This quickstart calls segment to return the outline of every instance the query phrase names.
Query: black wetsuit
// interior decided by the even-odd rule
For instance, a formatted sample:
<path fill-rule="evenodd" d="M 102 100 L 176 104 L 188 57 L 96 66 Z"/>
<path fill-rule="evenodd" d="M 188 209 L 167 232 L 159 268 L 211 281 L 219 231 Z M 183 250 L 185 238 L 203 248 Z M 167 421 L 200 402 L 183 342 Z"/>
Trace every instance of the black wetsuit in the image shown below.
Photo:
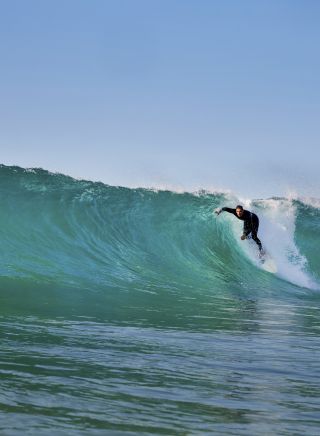
<path fill-rule="evenodd" d="M 243 233 L 247 238 L 251 232 L 252 239 L 256 242 L 258 246 L 260 251 L 262 250 L 262 246 L 261 242 L 257 236 L 258 229 L 259 227 L 259 219 L 257 215 L 249 211 L 243 209 L 243 213 L 241 217 L 239 217 L 236 213 L 236 209 L 229 208 L 227 207 L 223 207 L 220 211 L 225 211 L 231 213 L 241 220 L 244 221 Z"/>

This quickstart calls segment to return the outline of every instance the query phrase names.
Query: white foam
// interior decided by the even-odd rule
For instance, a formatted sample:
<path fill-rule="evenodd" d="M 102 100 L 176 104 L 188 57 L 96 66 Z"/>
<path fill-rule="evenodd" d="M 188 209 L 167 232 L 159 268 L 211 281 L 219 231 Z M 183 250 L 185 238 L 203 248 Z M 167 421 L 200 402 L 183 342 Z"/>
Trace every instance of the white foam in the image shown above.
<path fill-rule="evenodd" d="M 276 264 L 278 276 L 294 284 L 311 289 L 318 289 L 319 287 L 306 271 L 307 260 L 299 251 L 294 241 L 295 230 L 296 208 L 291 200 L 287 199 L 270 199 L 268 200 L 261 200 L 253 202 L 249 201 L 243 201 L 244 206 L 259 216 L 260 223 L 259 230 L 259 237 L 266 251 Z M 255 242 L 244 244 L 251 241 L 239 241 L 242 247 L 250 258 L 256 263 L 258 251 Z M 236 235 L 239 237 L 239 228 Z"/>

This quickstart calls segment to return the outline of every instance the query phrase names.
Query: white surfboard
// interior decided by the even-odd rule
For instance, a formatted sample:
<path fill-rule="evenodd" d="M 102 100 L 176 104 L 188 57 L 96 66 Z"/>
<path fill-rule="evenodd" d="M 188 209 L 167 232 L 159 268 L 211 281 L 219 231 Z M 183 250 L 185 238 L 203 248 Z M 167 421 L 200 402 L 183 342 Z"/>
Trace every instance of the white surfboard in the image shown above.
<path fill-rule="evenodd" d="M 276 263 L 272 257 L 266 251 L 263 256 L 260 259 L 260 264 L 262 269 L 271 273 L 276 273 L 278 268 L 277 267 Z"/>

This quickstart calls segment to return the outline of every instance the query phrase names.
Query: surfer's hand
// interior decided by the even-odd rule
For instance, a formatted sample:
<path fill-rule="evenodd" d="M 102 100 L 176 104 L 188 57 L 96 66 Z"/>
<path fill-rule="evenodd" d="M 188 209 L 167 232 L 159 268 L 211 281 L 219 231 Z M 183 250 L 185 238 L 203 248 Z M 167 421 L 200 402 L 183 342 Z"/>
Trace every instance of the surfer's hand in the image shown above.
<path fill-rule="evenodd" d="M 221 212 L 221 209 L 216 209 L 215 212 L 218 216 Z"/>
<path fill-rule="evenodd" d="M 244 233 L 241 237 L 241 240 L 245 240 L 246 239 L 246 235 Z"/>

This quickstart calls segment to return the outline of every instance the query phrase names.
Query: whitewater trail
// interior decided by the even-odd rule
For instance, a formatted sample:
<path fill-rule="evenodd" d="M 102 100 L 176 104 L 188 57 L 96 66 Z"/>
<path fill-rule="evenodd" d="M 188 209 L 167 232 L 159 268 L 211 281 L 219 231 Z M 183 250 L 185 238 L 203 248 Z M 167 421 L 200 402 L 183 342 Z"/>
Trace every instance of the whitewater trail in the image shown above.
<path fill-rule="evenodd" d="M 257 246 L 252 240 L 245 244 L 239 242 L 240 246 L 251 261 L 258 266 L 275 273 L 281 278 L 287 281 L 302 287 L 318 290 L 319 286 L 308 271 L 308 263 L 306 257 L 302 255 L 296 244 L 295 239 L 297 211 L 297 203 L 289 199 L 269 199 L 256 201 L 246 200 L 245 207 L 258 214 L 260 221 L 259 235 L 267 254 L 266 258 L 267 268 L 259 261 L 257 254 Z M 233 229 L 235 236 L 239 234 L 239 224 L 234 222 Z"/>

